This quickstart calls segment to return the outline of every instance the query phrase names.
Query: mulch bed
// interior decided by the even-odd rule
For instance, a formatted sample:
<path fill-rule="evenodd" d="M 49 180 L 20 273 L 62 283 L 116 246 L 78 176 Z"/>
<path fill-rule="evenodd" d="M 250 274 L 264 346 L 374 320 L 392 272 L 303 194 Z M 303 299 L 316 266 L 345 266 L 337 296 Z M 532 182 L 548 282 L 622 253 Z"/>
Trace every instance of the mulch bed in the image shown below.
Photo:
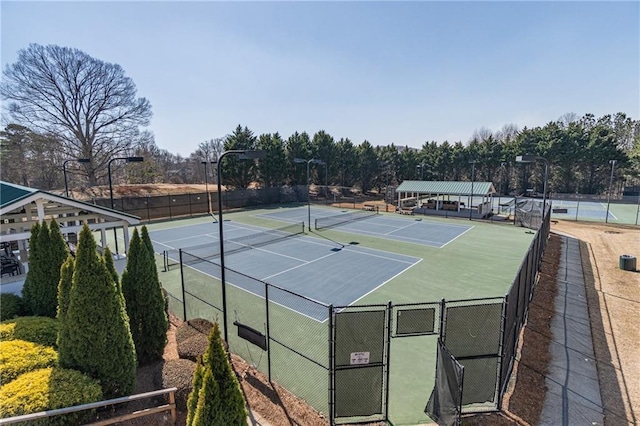
<path fill-rule="evenodd" d="M 551 323 L 554 313 L 554 300 L 557 293 L 557 277 L 561 247 L 561 238 L 555 234 L 551 234 L 542 262 L 542 267 L 538 282 L 530 305 L 527 322 L 520 335 L 518 353 L 509 385 L 503 401 L 503 413 L 493 413 L 464 418 L 463 423 L 471 425 L 536 425 L 539 421 L 546 393 L 545 377 L 547 373 L 550 360 L 549 346 L 553 337 L 551 331 Z"/>

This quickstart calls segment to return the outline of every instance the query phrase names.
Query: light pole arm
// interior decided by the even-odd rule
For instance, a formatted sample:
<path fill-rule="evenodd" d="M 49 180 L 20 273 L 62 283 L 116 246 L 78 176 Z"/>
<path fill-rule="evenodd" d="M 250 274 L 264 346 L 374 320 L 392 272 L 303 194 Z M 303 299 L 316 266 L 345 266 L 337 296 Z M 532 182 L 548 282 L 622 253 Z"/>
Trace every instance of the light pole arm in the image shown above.
<path fill-rule="evenodd" d="M 67 179 L 66 169 L 66 165 L 69 161 L 73 161 L 71 160 L 65 160 L 63 163 L 63 172 L 65 187 L 65 195 L 67 198 L 69 197 Z"/>

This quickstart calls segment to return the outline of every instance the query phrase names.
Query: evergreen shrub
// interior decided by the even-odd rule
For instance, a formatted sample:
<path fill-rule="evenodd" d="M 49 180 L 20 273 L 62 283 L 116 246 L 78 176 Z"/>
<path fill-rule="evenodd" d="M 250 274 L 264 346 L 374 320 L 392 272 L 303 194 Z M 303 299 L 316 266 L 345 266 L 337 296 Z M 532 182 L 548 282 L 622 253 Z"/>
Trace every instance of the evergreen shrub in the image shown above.
<path fill-rule="evenodd" d="M 98 382 L 77 371 L 59 368 L 47 368 L 36 370 L 23 374 L 13 381 L 0 387 L 0 417 L 4 418 L 79 405 L 103 400 L 103 396 Z M 83 424 L 93 419 L 94 409 L 46 418 L 28 422 L 28 426 L 63 426 L 79 424 Z"/>
<path fill-rule="evenodd" d="M 4 386 L 15 379 L 22 374 L 38 369 L 57 366 L 58 362 L 58 355 L 53 348 L 40 345 L 30 342 L 19 340 L 13 340 L 9 341 L 0 341 L 0 382 Z"/>
<path fill-rule="evenodd" d="M 57 320 L 47 317 L 19 317 L 12 320 L 8 320 L 0 323 L 0 340 L 4 341 L 11 340 L 22 340 L 38 344 L 44 346 L 57 347 L 56 342 L 59 328 L 59 324 Z"/>
<path fill-rule="evenodd" d="M 0 293 L 0 321 L 9 320 L 24 314 L 23 301 L 21 297 L 15 294 L 11 293 Z"/>
<path fill-rule="evenodd" d="M 85 225 L 80 233 L 77 249 L 72 283 L 66 315 L 61 325 L 60 338 L 58 342 L 61 366 L 78 370 L 100 381 L 104 397 L 108 399 L 130 394 L 135 390 L 136 376 L 136 358 L 127 315 L 123 302 L 122 293 L 96 251 L 96 244 L 91 230 Z"/>

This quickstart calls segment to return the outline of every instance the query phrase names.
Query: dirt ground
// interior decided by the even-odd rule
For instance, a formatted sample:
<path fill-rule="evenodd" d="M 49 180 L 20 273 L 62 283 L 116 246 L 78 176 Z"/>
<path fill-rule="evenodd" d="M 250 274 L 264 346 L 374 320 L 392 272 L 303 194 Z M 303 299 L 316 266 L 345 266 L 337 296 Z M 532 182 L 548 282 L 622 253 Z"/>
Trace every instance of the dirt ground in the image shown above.
<path fill-rule="evenodd" d="M 579 222 L 559 221 L 552 225 L 552 230 L 570 235 L 582 241 L 582 250 L 583 266 L 586 272 L 589 265 L 592 273 L 586 276 L 587 293 L 594 345 L 602 398 L 605 411 L 605 425 L 617 425 L 638 424 L 640 420 L 640 311 L 640 263 L 637 264 L 635 273 L 619 269 L 619 257 L 626 254 L 640 258 L 640 231 L 639 227 Z"/>

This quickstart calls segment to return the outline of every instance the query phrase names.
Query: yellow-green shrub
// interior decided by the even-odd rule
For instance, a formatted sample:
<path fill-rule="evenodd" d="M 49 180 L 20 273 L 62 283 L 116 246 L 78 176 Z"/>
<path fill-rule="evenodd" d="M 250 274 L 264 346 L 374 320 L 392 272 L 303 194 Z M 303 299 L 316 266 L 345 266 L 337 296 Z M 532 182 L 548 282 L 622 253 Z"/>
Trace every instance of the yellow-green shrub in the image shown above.
<path fill-rule="evenodd" d="M 74 370 L 58 368 L 47 368 L 33 371 L 22 375 L 10 383 L 0 387 L 0 417 L 4 418 L 73 406 L 99 401 L 103 399 L 101 388 L 98 382 Z M 28 422 L 28 426 L 62 426 L 86 423 L 93 415 L 93 409 L 80 412 L 56 416 Z M 19 424 L 26 426 L 27 422 Z"/>
<path fill-rule="evenodd" d="M 58 360 L 58 353 L 52 348 L 21 340 L 13 340 L 11 341 L 0 341 L 0 382 L 4 386 L 22 374 L 38 369 L 57 366 Z"/>
<path fill-rule="evenodd" d="M 5 321 L 0 324 L 0 340 L 4 341 L 9 340 L 22 340 L 46 346 L 56 347 L 57 334 L 58 334 L 58 320 L 47 317 L 19 317 L 14 319 Z"/>

